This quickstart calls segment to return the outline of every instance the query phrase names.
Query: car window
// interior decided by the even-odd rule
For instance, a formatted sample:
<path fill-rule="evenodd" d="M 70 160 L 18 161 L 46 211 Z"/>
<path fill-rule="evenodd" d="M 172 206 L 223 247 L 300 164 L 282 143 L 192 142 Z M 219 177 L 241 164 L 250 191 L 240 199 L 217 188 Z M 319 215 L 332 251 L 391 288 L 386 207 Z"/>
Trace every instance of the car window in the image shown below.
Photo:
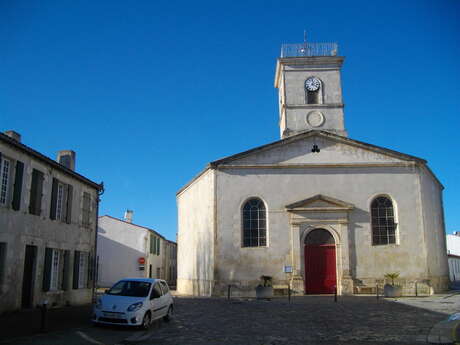
<path fill-rule="evenodd" d="M 140 297 L 146 297 L 148 294 L 150 289 L 151 283 L 138 281 L 120 281 L 113 286 L 106 294 L 113 295 L 125 296 Z"/>
<path fill-rule="evenodd" d="M 150 299 L 161 297 L 163 294 L 159 283 L 155 283 L 152 289 L 151 296 L 150 294 Z"/>
<path fill-rule="evenodd" d="M 164 294 L 165 294 L 169 292 L 169 288 L 166 282 L 162 281 L 159 283 L 161 283 L 162 289 Z"/>

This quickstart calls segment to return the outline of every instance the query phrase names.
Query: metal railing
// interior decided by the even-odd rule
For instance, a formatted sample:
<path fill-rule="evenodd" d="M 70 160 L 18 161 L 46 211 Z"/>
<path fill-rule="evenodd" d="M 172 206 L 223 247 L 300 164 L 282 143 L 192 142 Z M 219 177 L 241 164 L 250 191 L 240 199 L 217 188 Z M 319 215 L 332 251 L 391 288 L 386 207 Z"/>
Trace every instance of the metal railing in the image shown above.
<path fill-rule="evenodd" d="M 300 44 L 283 44 L 281 48 L 281 57 L 302 57 L 325 56 L 336 56 L 338 53 L 338 43 L 302 43 Z"/>

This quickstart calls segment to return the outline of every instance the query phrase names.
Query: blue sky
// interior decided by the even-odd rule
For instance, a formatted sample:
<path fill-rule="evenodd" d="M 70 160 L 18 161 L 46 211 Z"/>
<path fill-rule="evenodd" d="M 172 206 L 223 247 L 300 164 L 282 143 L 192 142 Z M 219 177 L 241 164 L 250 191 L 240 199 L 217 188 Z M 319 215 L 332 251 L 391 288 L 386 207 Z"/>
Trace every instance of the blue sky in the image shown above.
<path fill-rule="evenodd" d="M 22 134 L 24 143 L 53 158 L 59 149 L 74 149 L 77 153 L 77 171 L 97 182 L 104 181 L 106 190 L 102 200 L 100 213 L 122 218 L 125 209 L 134 209 L 134 222 L 157 230 L 171 240 L 175 240 L 177 219 L 175 193 L 210 161 L 279 139 L 277 90 L 273 86 L 274 68 L 282 43 L 302 43 L 304 29 L 310 42 L 338 42 L 340 55 L 346 56 L 342 74 L 346 127 L 351 138 L 424 158 L 445 186 L 444 199 L 447 232 L 460 229 L 459 204 L 460 170 L 458 137 L 460 128 L 460 2 L 456 0 L 422 1 L 73 1 L 3 0 L 0 6 L 0 131 L 14 129 Z"/>

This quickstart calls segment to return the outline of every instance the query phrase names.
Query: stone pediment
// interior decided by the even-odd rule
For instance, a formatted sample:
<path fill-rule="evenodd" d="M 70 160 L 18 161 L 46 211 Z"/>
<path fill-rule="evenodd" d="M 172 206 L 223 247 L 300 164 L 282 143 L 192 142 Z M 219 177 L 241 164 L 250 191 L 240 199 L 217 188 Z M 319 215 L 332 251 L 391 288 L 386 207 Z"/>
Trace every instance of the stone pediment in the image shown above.
<path fill-rule="evenodd" d="M 319 194 L 312 197 L 290 204 L 285 206 L 286 210 L 291 212 L 300 211 L 323 212 L 340 212 L 352 210 L 354 207 L 354 205 L 340 200 Z"/>
<path fill-rule="evenodd" d="M 324 131 L 311 130 L 270 144 L 265 145 L 218 160 L 210 163 L 210 167 L 274 167 L 278 168 L 290 166 L 294 167 L 309 166 L 348 166 L 371 165 L 407 165 L 413 163 L 420 163 L 425 164 L 426 162 L 422 159 L 377 146 L 365 143 Z M 312 152 L 312 148 L 315 144 L 321 150 L 318 153 Z"/>

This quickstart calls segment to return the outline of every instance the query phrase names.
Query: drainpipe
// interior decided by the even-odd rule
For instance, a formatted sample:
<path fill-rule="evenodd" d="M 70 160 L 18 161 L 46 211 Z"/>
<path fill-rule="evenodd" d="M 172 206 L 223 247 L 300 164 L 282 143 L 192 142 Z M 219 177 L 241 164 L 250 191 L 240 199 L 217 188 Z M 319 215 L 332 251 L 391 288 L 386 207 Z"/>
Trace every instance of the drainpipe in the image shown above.
<path fill-rule="evenodd" d="M 100 184 L 100 189 L 98 189 L 97 193 L 95 221 L 96 228 L 95 229 L 95 244 L 93 266 L 93 276 L 92 297 L 93 304 L 96 300 L 96 289 L 97 281 L 98 257 L 97 253 L 98 231 L 98 221 L 99 215 L 98 217 L 99 208 L 100 196 L 104 195 L 105 190 L 103 181 Z"/>

